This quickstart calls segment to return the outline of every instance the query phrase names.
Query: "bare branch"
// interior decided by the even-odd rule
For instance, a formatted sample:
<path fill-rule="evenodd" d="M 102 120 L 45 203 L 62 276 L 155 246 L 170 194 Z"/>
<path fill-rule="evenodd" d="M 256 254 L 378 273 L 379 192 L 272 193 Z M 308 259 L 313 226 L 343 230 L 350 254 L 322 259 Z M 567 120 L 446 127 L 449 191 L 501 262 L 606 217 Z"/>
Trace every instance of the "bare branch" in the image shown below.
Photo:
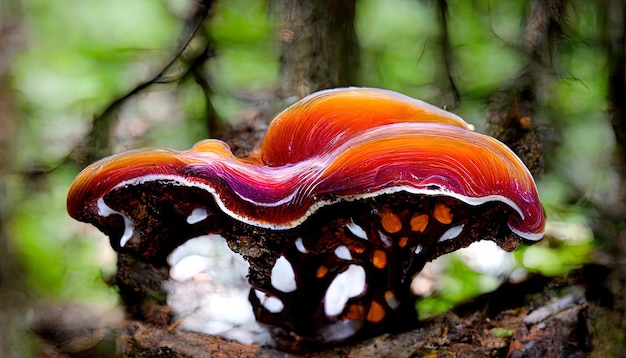
<path fill-rule="evenodd" d="M 454 102 L 453 105 L 458 105 L 461 101 L 461 96 L 454 79 L 453 72 L 453 68 L 452 51 L 450 43 L 448 27 L 448 5 L 446 0 L 440 0 L 437 2 L 440 18 L 440 44 L 447 78 Z"/>
<path fill-rule="evenodd" d="M 109 136 L 111 123 L 115 113 L 124 102 L 154 84 L 170 82 L 173 80 L 165 78 L 170 71 L 173 65 L 179 61 L 193 39 L 197 37 L 199 31 L 209 16 L 213 2 L 212 0 L 205 1 L 199 1 L 195 12 L 186 23 L 183 31 L 184 35 L 180 45 L 169 61 L 152 77 L 146 81 L 140 83 L 125 94 L 111 102 L 102 112 L 94 117 L 91 124 L 91 130 L 79 144 L 75 147 L 72 150 L 61 164 L 73 161 L 83 165 L 94 161 L 108 154 L 109 154 Z"/>

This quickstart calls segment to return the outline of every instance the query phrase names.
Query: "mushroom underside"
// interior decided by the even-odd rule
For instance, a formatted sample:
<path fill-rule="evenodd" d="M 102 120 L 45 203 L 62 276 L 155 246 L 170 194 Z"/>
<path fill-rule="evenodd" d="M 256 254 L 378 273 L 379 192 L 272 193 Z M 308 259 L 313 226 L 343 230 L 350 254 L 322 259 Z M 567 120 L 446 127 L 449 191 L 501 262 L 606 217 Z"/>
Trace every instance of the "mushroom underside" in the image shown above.
<path fill-rule="evenodd" d="M 445 195 L 418 195 L 401 191 L 367 198 L 335 202 L 320 208 L 299 225 L 291 229 L 277 230 L 251 225 L 224 213 L 216 203 L 213 195 L 199 188 L 174 185 L 167 181 L 154 181 L 117 188 L 104 196 L 100 215 L 93 218 L 94 224 L 109 235 L 113 247 L 120 253 L 132 255 L 157 267 L 167 266 L 167 257 L 177 247 L 192 238 L 209 233 L 223 236 L 232 250 L 242 255 L 251 264 L 248 279 L 252 289 L 249 297 L 257 320 L 271 327 L 277 343 L 288 350 L 370 336 L 382 332 L 408 330 L 416 325 L 415 298 L 410 291 L 411 280 L 429 261 L 480 240 L 492 240 L 507 251 L 515 249 L 522 240 L 507 225 L 510 215 L 518 215 L 510 206 L 496 200 L 474 206 Z"/>

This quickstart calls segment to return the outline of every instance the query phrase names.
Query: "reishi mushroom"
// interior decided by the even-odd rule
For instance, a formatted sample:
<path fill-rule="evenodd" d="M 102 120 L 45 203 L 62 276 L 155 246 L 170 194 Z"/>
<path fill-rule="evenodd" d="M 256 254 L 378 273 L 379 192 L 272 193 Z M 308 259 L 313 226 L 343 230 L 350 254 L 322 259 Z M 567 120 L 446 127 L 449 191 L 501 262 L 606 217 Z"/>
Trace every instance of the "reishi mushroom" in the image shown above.
<path fill-rule="evenodd" d="M 533 178 L 519 158 L 501 142 L 476 132 L 458 116 L 395 92 L 365 88 L 323 90 L 308 96 L 278 115 L 271 123 L 257 156 L 237 159 L 224 142 L 213 139 L 202 141 L 186 152 L 163 149 L 140 149 L 117 154 L 90 165 L 79 174 L 69 190 L 67 206 L 71 217 L 93 224 L 110 237 L 112 248 L 156 265 L 166 265 L 167 256 L 179 245 L 192 238 L 207 234 L 220 235 L 250 262 L 251 301 L 257 320 L 271 327 L 280 346 L 296 349 L 312 344 L 342 341 L 387 331 L 411 328 L 417 319 L 409 283 L 428 261 L 479 240 L 492 240 L 509 252 L 523 240 L 536 241 L 543 236 L 545 219 Z"/>

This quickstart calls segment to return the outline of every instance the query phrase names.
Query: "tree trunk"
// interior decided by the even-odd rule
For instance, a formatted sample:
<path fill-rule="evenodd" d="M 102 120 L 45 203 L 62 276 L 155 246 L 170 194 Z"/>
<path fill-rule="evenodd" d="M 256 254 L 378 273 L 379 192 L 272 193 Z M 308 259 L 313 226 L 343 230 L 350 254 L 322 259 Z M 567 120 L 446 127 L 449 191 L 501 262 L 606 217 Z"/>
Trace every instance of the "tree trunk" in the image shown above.
<path fill-rule="evenodd" d="M 354 24 L 356 5 L 356 0 L 324 1 L 292 0 L 272 0 L 272 5 L 279 18 L 280 56 L 280 63 L 279 96 L 283 98 L 294 96 L 300 98 L 319 90 L 330 88 L 355 85 L 359 61 L 359 49 Z"/>

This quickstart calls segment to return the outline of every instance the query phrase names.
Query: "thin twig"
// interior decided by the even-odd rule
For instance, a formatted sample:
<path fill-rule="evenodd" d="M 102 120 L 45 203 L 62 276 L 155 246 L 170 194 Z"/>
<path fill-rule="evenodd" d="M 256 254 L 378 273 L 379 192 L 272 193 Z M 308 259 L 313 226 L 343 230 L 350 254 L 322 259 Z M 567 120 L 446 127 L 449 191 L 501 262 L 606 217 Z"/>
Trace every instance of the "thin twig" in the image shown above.
<path fill-rule="evenodd" d="M 198 7 L 190 20 L 186 22 L 186 28 L 183 32 L 187 34 L 172 57 L 161 69 L 158 73 L 148 80 L 140 83 L 125 94 L 111 102 L 101 113 L 93 118 L 90 131 L 68 154 L 62 162 L 50 171 L 63 164 L 74 161 L 83 162 L 83 161 L 90 162 L 103 155 L 103 151 L 99 148 L 99 142 L 103 142 L 107 143 L 104 147 L 108 147 L 108 137 L 110 121 L 114 112 L 125 102 L 130 98 L 154 84 L 172 81 L 162 81 L 174 64 L 177 63 L 204 23 L 209 16 L 213 1 L 207 0 L 198 3 Z"/>
<path fill-rule="evenodd" d="M 441 30 L 440 43 L 447 77 L 454 100 L 454 105 L 458 105 L 460 103 L 461 99 L 460 93 L 456 85 L 455 80 L 452 74 L 452 55 L 450 43 L 447 19 L 448 15 L 448 5 L 446 0 L 438 0 L 438 8 L 440 12 L 440 25 Z"/>

